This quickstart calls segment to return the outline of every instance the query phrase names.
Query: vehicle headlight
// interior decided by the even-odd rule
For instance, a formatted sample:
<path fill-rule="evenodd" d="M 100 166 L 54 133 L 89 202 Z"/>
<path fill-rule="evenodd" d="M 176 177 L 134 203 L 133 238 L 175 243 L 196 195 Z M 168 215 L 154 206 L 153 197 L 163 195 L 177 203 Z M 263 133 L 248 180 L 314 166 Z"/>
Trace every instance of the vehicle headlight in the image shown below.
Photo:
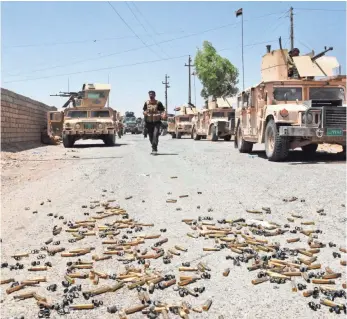
<path fill-rule="evenodd" d="M 312 124 L 313 118 L 313 117 L 312 113 L 308 112 L 309 113 L 303 113 L 302 118 L 302 123 L 305 124 Z"/>
<path fill-rule="evenodd" d="M 76 129 L 80 129 L 81 125 L 80 127 L 80 124 L 76 124 L 75 127 Z"/>
<path fill-rule="evenodd" d="M 103 127 L 102 123 L 101 125 L 100 123 L 98 126 L 99 129 L 102 129 Z"/>

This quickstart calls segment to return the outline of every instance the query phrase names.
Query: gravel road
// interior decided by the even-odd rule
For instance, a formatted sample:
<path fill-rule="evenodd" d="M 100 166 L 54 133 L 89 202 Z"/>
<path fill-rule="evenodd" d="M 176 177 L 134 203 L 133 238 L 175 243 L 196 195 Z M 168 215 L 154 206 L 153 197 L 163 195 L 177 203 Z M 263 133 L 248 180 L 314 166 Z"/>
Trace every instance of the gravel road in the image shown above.
<path fill-rule="evenodd" d="M 151 261 L 151 265 L 167 273 L 178 274 L 177 267 L 183 262 L 191 261 L 193 267 L 201 260 L 211 267 L 211 279 L 203 280 L 190 286 L 197 287 L 203 286 L 207 289 L 197 298 L 189 296 L 183 298 L 194 306 L 202 305 L 209 297 L 214 301 L 209 311 L 200 314 L 190 311 L 190 318 L 217 318 L 223 314 L 225 318 L 334 318 L 337 314 L 331 314 L 325 306 L 315 312 L 306 305 L 313 298 L 304 298 L 301 292 L 292 292 L 290 283 L 276 284 L 268 282 L 254 286 L 251 282 L 258 272 L 249 272 L 242 262 L 240 268 L 224 257 L 232 255 L 229 249 L 206 253 L 201 248 L 215 244 L 212 239 L 194 239 L 185 235 L 193 230 L 181 220 L 185 218 L 196 219 L 200 216 L 212 216 L 213 220 L 241 218 L 252 219 L 260 217 L 245 210 L 271 207 L 271 214 L 260 215 L 265 220 L 285 225 L 291 213 L 301 214 L 304 219 L 295 221 L 295 226 L 300 226 L 301 221 L 315 221 L 316 225 L 304 229 L 320 229 L 319 240 L 324 243 L 333 242 L 337 247 L 321 249 L 317 262 L 322 264 L 322 271 L 327 265 L 345 278 L 346 272 L 339 259 L 332 256 L 333 251 L 339 252 L 339 246 L 345 246 L 346 236 L 346 216 L 345 212 L 346 170 L 345 161 L 335 154 L 320 153 L 312 160 L 306 161 L 300 151 L 292 152 L 289 160 L 283 163 L 272 163 L 266 160 L 263 148 L 259 147 L 250 155 L 239 153 L 233 146 L 233 142 L 192 141 L 186 138 L 179 140 L 166 136 L 160 138 L 159 155 L 155 157 L 150 155 L 150 142 L 141 135 L 126 135 L 113 147 L 105 147 L 102 143 L 90 141 L 78 142 L 75 148 L 67 150 L 60 146 L 47 146 L 25 151 L 14 155 L 5 154 L 2 159 L 1 232 L 1 262 L 17 263 L 10 255 L 38 250 L 52 235 L 53 225 L 63 226 L 63 220 L 46 215 L 50 213 L 64 216 L 64 220 L 71 221 L 87 219 L 84 213 L 95 213 L 89 207 L 91 201 L 97 200 L 104 201 L 114 199 L 128 212 L 130 217 L 144 223 L 154 223 L 154 227 L 143 231 L 149 234 L 160 234 L 160 229 L 168 229 L 163 235 L 170 241 L 162 246 L 166 249 L 178 245 L 188 247 L 188 252 L 175 256 L 170 264 L 163 264 L 161 259 Z M 35 259 L 33 255 L 18 261 L 26 266 L 24 270 L 1 269 L 1 279 L 14 278 L 19 281 L 38 276 L 47 276 L 47 282 L 36 288 L 28 288 L 21 291 L 36 291 L 54 303 L 63 295 L 61 283 L 67 263 L 74 258 L 60 258 L 59 254 L 41 261 L 49 261 L 54 265 L 48 271 L 30 274 L 26 270 Z M 94 299 L 103 301 L 103 306 L 93 310 L 72 311 L 66 318 L 114 318 L 119 316 L 107 313 L 106 307 L 116 304 L 118 308 L 134 306 L 139 304 L 136 291 L 124 288 L 119 291 L 98 296 Z M 38 308 L 33 298 L 14 302 L 13 294 L 7 295 L 5 291 L 10 284 L 1 285 L 1 318 L 11 318 L 22 315 L 26 318 L 37 318 Z M 94 246 L 96 254 L 102 255 L 101 239 L 92 236 L 76 244 L 68 243 L 69 234 L 64 232 L 53 238 L 59 240 L 64 248 Z M 280 236 L 270 237 L 270 241 L 280 243 L 291 248 L 307 246 L 307 237 L 302 234 L 287 234 Z M 124 270 L 124 266 L 114 258 L 98 263 L 98 270 L 107 273 L 117 273 Z M 173 301 L 183 300 L 171 287 L 161 291 L 155 290 L 152 300 Z M 89 280 L 76 279 L 86 289 L 94 287 Z M 53 293 L 45 289 L 51 283 L 58 283 L 58 291 Z M 300 236 L 300 243 L 287 244 L 285 239 Z M 231 269 L 229 277 L 223 277 L 222 272 L 227 266 Z M 87 303 L 81 296 L 74 304 Z M 140 314 L 129 315 L 129 318 L 145 318 Z M 178 203 L 166 203 L 169 198 L 176 198 Z M 317 210 L 322 208 L 327 215 L 318 215 Z M 342 279 L 336 279 L 336 285 L 340 290 Z M 294 202 L 282 201 L 297 196 Z M 50 318 L 60 318 L 55 311 Z M 100 278 L 100 285 L 109 282 Z M 347 255 L 340 252 L 344 261 Z M 90 259 L 89 254 L 82 259 Z M 170 314 L 170 318 L 179 318 Z M 190 195 L 184 198 L 179 195 Z"/>

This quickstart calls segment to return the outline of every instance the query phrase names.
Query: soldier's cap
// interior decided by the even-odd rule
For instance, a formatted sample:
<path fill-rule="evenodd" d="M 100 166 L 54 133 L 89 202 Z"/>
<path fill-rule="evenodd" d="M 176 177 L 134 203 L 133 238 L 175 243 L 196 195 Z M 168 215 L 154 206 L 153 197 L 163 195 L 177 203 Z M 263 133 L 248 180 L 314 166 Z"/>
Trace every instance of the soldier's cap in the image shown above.
<path fill-rule="evenodd" d="M 151 90 L 147 93 L 150 94 L 156 94 L 155 91 Z"/>

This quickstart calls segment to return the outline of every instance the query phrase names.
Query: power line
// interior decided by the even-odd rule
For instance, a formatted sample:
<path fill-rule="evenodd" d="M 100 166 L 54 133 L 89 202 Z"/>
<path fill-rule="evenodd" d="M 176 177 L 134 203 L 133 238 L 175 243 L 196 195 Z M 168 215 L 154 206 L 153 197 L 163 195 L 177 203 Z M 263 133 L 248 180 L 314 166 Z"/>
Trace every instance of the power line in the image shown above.
<path fill-rule="evenodd" d="M 130 26 L 123 18 L 113 6 L 111 3 L 111 2 L 108 1 L 108 3 L 111 7 L 113 10 L 123 22 L 140 41 L 155 54 L 159 57 L 161 58 L 159 54 L 144 42 Z"/>
<path fill-rule="evenodd" d="M 104 58 L 120 54 L 125 53 L 136 51 L 151 46 L 155 45 L 153 44 L 149 45 L 147 45 L 143 47 L 139 47 L 113 53 L 85 59 L 61 65 L 50 67 L 43 68 L 30 71 L 29 70 L 27 74 L 58 68 L 72 65 L 76 65 L 76 64 Z M 158 42 L 156 43 L 159 44 L 167 43 L 202 34 L 218 30 L 224 28 L 232 26 L 236 26 L 239 22 L 235 23 L 231 23 L 212 28 L 202 31 L 181 36 L 167 40 L 166 40 Z M 251 21 L 258 19 L 260 19 L 271 15 L 275 15 L 281 13 L 283 13 L 283 11 L 279 12 L 277 12 L 271 13 L 253 18 L 249 20 L 244 20 L 244 22 Z M 20 74 L 16 73 L 18 74 L 9 74 L 9 76 L 19 76 Z"/>
<path fill-rule="evenodd" d="M 32 78 L 22 79 L 10 81 L 5 81 L 2 83 L 7 83 L 24 82 L 28 81 L 44 79 L 56 77 L 73 75 L 91 72 L 100 71 L 117 68 L 146 64 L 176 59 L 190 56 L 187 54 L 175 57 L 156 60 L 147 61 L 143 62 L 137 62 L 137 63 L 121 65 L 96 69 L 81 71 L 70 73 L 60 74 L 48 76 Z M 270 40 L 272 41 L 266 41 L 250 44 L 244 45 L 244 47 L 249 47 L 266 43 L 275 42 L 275 40 Z M 235 50 L 235 46 L 231 47 L 233 48 L 227 48 L 219 50 L 217 51 Z"/>
<path fill-rule="evenodd" d="M 148 35 L 149 34 L 148 30 L 145 27 L 135 14 L 128 3 L 129 2 L 125 2 L 127 6 L 128 7 L 132 14 L 135 18 L 145 31 L 145 33 L 146 31 Z M 167 53 L 157 44 L 153 37 L 150 36 L 150 37 L 155 45 L 168 57 L 169 57 Z"/>

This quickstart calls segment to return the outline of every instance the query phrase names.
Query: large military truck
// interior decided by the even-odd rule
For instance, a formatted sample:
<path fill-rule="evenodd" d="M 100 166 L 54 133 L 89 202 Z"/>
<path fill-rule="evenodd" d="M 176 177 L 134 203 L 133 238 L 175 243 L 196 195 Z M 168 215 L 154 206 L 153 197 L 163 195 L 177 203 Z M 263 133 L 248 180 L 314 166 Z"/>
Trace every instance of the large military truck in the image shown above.
<path fill-rule="evenodd" d="M 300 147 L 305 154 L 310 155 L 315 153 L 319 144 L 325 143 L 342 145 L 344 154 L 346 149 L 346 77 L 336 74 L 339 64 L 336 57 L 324 55 L 333 48 L 327 49 L 316 55 L 310 54 L 302 56 L 290 57 L 287 50 L 283 49 L 280 41 L 280 49 L 271 51 L 271 47 L 267 45 L 267 53 L 262 57 L 261 73 L 262 79 L 261 83 L 240 93 L 237 98 L 236 122 L 237 122 L 235 146 L 242 153 L 251 152 L 254 144 L 259 143 L 265 144 L 265 152 L 269 161 L 281 161 L 287 158 L 290 150 Z"/>
<path fill-rule="evenodd" d="M 77 140 L 82 139 L 102 139 L 106 145 L 111 146 L 115 145 L 116 138 L 115 119 L 115 114 L 113 108 L 105 107 L 109 94 L 111 88 L 109 84 L 94 84 L 83 84 L 82 90 L 78 92 L 60 92 L 60 94 L 52 95 L 51 96 L 69 97 L 68 101 L 61 107 L 65 110 L 63 111 L 48 112 L 48 119 L 47 131 L 48 135 L 52 140 L 56 135 L 61 136 L 64 147 L 68 148 L 72 147 Z"/>
<path fill-rule="evenodd" d="M 212 141 L 218 141 L 221 137 L 226 141 L 230 141 L 235 131 L 235 110 L 232 106 L 227 104 L 220 105 L 214 100 L 210 100 L 207 104 L 207 109 L 203 109 L 195 114 L 192 120 L 192 138 L 195 140 L 199 140 L 202 138 L 206 138 Z"/>

